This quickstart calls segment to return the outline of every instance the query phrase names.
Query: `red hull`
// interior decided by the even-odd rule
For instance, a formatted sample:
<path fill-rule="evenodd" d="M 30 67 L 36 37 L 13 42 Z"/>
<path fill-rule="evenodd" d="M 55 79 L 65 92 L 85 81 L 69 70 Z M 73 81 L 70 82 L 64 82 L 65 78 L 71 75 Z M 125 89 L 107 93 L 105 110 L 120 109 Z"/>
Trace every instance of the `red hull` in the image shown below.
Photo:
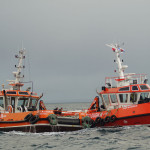
<path fill-rule="evenodd" d="M 149 125 L 150 123 L 150 114 L 145 115 L 147 116 L 143 115 L 145 116 L 138 116 L 140 117 L 137 116 L 133 117 L 135 116 L 130 116 L 123 118 L 118 118 L 115 122 L 111 123 L 113 122 L 106 123 L 105 122 L 104 127 L 117 127 L 124 126 L 139 125 Z M 100 124 L 97 124 L 97 126 L 102 127 Z"/>
<path fill-rule="evenodd" d="M 103 123 L 100 124 L 100 122 L 95 124 L 97 125 L 95 126 L 112 127 L 124 126 L 137 125 L 146 125 L 150 124 L 150 103 L 145 103 L 143 104 L 139 104 L 125 107 L 111 110 L 110 111 L 106 111 L 91 113 L 86 113 L 86 116 L 88 116 L 94 120 L 96 121 L 96 118 L 100 117 L 101 118 Z M 114 115 L 116 116 L 116 118 L 112 123 L 110 120 L 109 121 L 110 117 Z M 109 118 L 108 120 L 106 120 L 106 117 Z"/>
<path fill-rule="evenodd" d="M 97 126 L 100 127 L 116 127 L 121 126 L 142 125 L 149 125 L 150 123 L 150 103 L 146 103 L 142 104 L 137 104 L 108 111 L 92 112 L 90 111 L 86 113 L 84 112 L 78 112 L 79 118 L 76 119 L 72 117 L 64 117 L 62 113 L 62 115 L 58 115 L 58 124 L 56 125 L 50 125 L 49 120 L 48 122 L 47 118 L 51 113 L 52 115 L 52 111 L 49 110 L 35 111 L 31 114 L 35 115 L 39 114 L 39 119 L 36 123 L 32 124 L 27 121 L 24 120 L 25 116 L 32 112 L 20 113 L 5 113 L 1 114 L 1 116 L 5 116 L 0 122 L 0 131 L 13 131 L 11 130 L 30 132 L 41 132 L 62 131 L 71 131 L 78 130 L 84 128 L 83 123 L 83 118 L 87 116 L 89 116 L 94 122 L 91 127 Z M 111 116 L 116 116 L 116 117 L 113 121 L 111 120 L 106 120 L 107 116 L 110 119 Z M 96 122 L 96 120 L 99 116 L 103 122 Z"/>

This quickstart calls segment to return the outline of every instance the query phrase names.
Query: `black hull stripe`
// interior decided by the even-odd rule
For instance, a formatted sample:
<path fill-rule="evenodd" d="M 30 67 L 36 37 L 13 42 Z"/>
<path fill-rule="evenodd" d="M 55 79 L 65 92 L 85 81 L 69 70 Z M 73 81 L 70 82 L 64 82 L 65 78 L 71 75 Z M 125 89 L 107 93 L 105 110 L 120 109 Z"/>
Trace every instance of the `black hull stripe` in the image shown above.
<path fill-rule="evenodd" d="M 18 121 L 0 121 L 0 125 L 2 123 L 17 123 L 28 122 L 30 121 L 20 120 Z M 45 120 L 49 120 L 46 118 L 41 118 L 37 121 Z"/>
<path fill-rule="evenodd" d="M 58 123 L 60 124 L 73 125 L 80 125 L 80 120 L 78 119 L 62 118 L 58 118 Z M 1 124 L 7 123 L 5 124 L 13 123 L 11 124 L 15 123 L 19 123 L 28 122 L 30 121 L 21 120 L 19 121 L 0 121 L 0 125 Z M 48 122 L 48 119 L 46 118 L 41 118 L 37 121 L 47 120 Z"/>
<path fill-rule="evenodd" d="M 0 121 L 0 124 L 7 123 L 18 123 L 27 122 L 23 120 L 19 120 L 21 121 Z"/>
<path fill-rule="evenodd" d="M 117 120 L 127 119 L 132 118 L 141 117 L 146 116 L 150 116 L 150 113 L 146 114 L 135 115 L 129 116 L 117 118 Z"/>

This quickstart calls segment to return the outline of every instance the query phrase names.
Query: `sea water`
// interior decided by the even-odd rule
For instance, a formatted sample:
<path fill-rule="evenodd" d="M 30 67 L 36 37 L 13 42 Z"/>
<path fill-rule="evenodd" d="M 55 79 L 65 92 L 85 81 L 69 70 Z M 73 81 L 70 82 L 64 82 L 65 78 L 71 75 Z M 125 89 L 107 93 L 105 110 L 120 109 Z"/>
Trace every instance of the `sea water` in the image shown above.
<path fill-rule="evenodd" d="M 92 150 L 96 149 L 103 150 L 111 150 L 116 149 L 121 150 L 144 149 L 142 150 L 149 149 L 150 149 L 149 142 L 150 144 L 150 128 L 145 126 L 130 126 L 128 127 L 123 127 L 112 129 L 114 128 L 99 128 L 83 129 L 78 131 L 70 132 L 56 132 L 34 133 L 28 133 L 12 131 L 10 132 L 0 132 L 0 149 L 11 150 L 9 149 L 22 150 L 43 150 L 47 149 L 58 150 L 81 150 L 79 149 Z M 81 109 L 79 108 L 85 109 L 89 107 L 90 103 L 68 103 L 64 104 L 47 104 L 47 108 L 49 109 L 53 109 L 56 107 L 63 107 L 64 110 L 76 110 Z"/>

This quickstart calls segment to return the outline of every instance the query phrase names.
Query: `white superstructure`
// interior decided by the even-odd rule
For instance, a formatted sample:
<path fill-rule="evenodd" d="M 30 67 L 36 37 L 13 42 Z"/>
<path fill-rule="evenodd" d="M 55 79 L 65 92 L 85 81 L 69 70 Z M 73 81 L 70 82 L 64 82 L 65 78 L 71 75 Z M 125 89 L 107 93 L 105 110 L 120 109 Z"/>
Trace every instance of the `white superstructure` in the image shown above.
<path fill-rule="evenodd" d="M 18 70 L 13 72 L 15 79 L 16 80 L 9 80 L 8 79 L 9 85 L 13 86 L 10 88 L 13 90 L 20 90 L 21 86 L 23 86 L 21 79 L 25 78 L 23 77 L 25 76 L 21 74 L 22 67 L 23 68 L 26 66 L 23 66 L 23 59 L 25 59 L 25 50 L 23 49 L 19 51 L 19 55 L 15 55 L 15 56 L 19 61 L 17 67 L 15 64 L 15 66 L 17 69 Z"/>
<path fill-rule="evenodd" d="M 115 80 L 116 84 L 117 82 L 117 87 L 126 86 L 127 86 L 136 82 L 137 83 L 144 83 L 142 82 L 146 81 L 146 75 L 144 74 L 127 73 L 124 73 L 125 69 L 129 66 L 121 64 L 124 63 L 122 62 L 120 57 L 121 53 L 125 51 L 119 46 L 121 45 L 117 44 L 107 44 L 108 47 L 111 47 L 116 56 L 116 58 L 115 62 L 116 62 L 118 67 L 118 71 L 115 72 L 117 72 L 119 76 L 117 77 L 106 77 L 106 81 L 105 82 L 106 84 L 111 83 L 109 84 L 112 88 L 112 79 Z"/>

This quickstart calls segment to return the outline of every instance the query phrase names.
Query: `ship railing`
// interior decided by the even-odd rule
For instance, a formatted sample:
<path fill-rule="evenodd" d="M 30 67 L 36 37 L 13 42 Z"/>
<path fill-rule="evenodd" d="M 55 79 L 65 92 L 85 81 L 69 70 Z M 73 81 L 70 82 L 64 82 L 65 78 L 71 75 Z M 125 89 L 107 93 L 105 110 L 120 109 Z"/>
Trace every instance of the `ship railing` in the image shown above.
<path fill-rule="evenodd" d="M 117 87 L 119 82 L 125 83 L 124 84 L 124 85 L 139 84 L 146 84 L 148 80 L 146 76 L 148 75 L 146 74 L 137 74 L 132 73 L 124 75 L 124 77 L 106 77 L 105 80 L 105 86 L 108 88 L 113 88 Z"/>

